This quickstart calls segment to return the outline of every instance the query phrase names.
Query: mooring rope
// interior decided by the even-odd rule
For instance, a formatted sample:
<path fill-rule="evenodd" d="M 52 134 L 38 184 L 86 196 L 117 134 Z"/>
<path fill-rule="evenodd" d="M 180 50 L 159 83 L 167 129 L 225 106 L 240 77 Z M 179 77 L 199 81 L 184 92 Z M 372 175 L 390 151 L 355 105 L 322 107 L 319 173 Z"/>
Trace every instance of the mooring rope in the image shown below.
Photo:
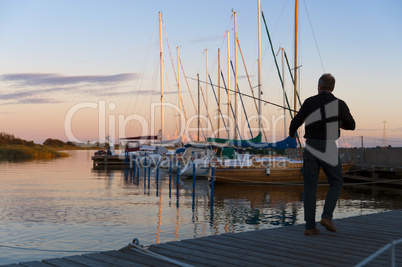
<path fill-rule="evenodd" d="M 125 249 L 130 249 L 140 253 L 144 255 L 150 256 L 161 260 L 169 262 L 175 264 L 179 266 L 186 267 L 193 267 L 193 265 L 187 264 L 171 258 L 158 254 L 149 250 L 145 247 L 140 245 L 140 243 L 138 239 L 136 238 L 134 238 L 133 242 L 131 242 L 126 246 L 120 249 L 120 251 L 124 250 Z"/>
<path fill-rule="evenodd" d="M 47 249 L 29 248 L 19 247 L 3 245 L 0 245 L 0 247 L 7 248 L 15 249 L 26 250 L 38 251 L 49 252 L 53 252 L 70 253 L 96 253 L 100 251 L 91 251 L 73 250 L 59 250 Z"/>

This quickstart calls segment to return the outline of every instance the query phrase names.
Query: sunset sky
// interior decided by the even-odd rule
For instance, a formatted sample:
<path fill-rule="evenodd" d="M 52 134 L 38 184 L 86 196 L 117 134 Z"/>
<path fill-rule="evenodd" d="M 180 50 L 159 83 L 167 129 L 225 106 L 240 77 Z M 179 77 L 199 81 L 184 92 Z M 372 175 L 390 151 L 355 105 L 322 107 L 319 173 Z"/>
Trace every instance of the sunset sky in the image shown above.
<path fill-rule="evenodd" d="M 180 72 L 180 84 L 186 114 L 193 129 L 197 126 L 191 94 L 197 107 L 198 95 L 196 76 L 200 74 L 201 86 L 205 90 L 206 68 L 206 49 L 208 49 L 208 66 L 213 83 L 218 84 L 218 47 L 221 51 L 221 67 L 226 79 L 227 73 L 225 32 L 229 30 L 231 58 L 234 62 L 234 20 L 232 10 L 237 13 L 237 34 L 252 86 L 257 94 L 257 61 L 258 57 L 257 12 L 257 0 L 217 1 L 133 1 L 23 0 L 0 0 L 0 131 L 40 143 L 49 138 L 83 142 L 100 140 L 109 134 L 118 137 L 124 135 L 156 134 L 160 127 L 160 107 L 152 107 L 160 102 L 159 31 L 158 12 L 163 15 L 164 102 L 177 107 L 178 101 L 176 47 L 179 47 L 181 61 L 185 73 Z M 402 2 L 398 0 L 372 0 L 368 1 L 346 0 L 329 1 L 311 0 L 299 0 L 299 37 L 298 64 L 300 68 L 300 93 L 302 101 L 317 92 L 317 79 L 324 73 L 332 73 L 336 79 L 335 95 L 347 103 L 357 123 L 356 132 L 342 131 L 343 145 L 360 146 L 360 136 L 364 136 L 366 145 L 382 145 L 385 125 L 386 145 L 402 146 L 402 84 L 399 79 L 402 72 Z M 294 1 L 260 0 L 268 26 L 276 55 L 280 47 L 284 48 L 292 68 L 294 64 Z M 262 23 L 262 82 L 263 100 L 283 105 L 282 90 L 264 25 Z M 267 132 L 271 141 L 275 131 L 277 140 L 283 137 L 283 109 L 263 103 L 262 112 L 269 125 Z M 165 107 L 164 139 L 174 138 L 177 134 L 178 117 L 172 108 Z M 238 84 L 242 93 L 252 94 L 239 50 L 238 53 Z M 245 108 L 252 128 L 256 127 L 256 109 L 253 101 L 244 97 Z M 213 92 L 209 85 L 208 111 L 211 117 L 218 115 Z M 294 103 L 289 73 L 286 66 L 285 85 L 290 102 Z M 221 91 L 222 110 L 226 115 L 226 93 Z M 241 126 L 243 137 L 248 135 L 247 126 Z M 282 59 L 279 53 L 276 60 L 282 69 Z M 201 99 L 201 113 L 206 115 L 206 110 Z M 124 132 L 118 130 L 119 123 L 126 126 Z M 231 88 L 234 89 L 234 79 L 231 73 Z M 190 132 L 191 138 L 197 134 L 195 130 Z M 285 124 L 289 125 L 290 119 L 287 115 Z M 239 114 L 243 112 L 239 102 Z M 246 120 L 242 114 L 242 124 Z"/>

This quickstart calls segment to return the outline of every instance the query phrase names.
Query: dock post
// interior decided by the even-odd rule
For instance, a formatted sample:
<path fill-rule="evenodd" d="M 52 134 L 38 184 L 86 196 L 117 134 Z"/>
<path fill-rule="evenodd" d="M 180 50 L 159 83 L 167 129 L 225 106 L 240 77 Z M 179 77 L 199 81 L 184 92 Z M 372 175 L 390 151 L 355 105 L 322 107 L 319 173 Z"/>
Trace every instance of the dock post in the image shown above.
<path fill-rule="evenodd" d="M 156 196 L 158 196 L 159 192 L 159 167 L 157 167 L 156 174 Z"/>
<path fill-rule="evenodd" d="M 130 177 L 130 181 L 132 181 L 133 177 L 133 171 L 132 173 L 133 167 L 133 161 L 132 163 L 133 159 L 133 155 L 131 154 L 129 154 L 129 169 Z"/>
<path fill-rule="evenodd" d="M 132 166 L 132 172 L 133 180 L 135 180 L 136 163 L 136 155 L 133 155 Z"/>
<path fill-rule="evenodd" d="M 213 208 L 214 200 L 214 168 L 212 165 L 211 170 L 211 208 Z"/>
<path fill-rule="evenodd" d="M 124 174 L 124 179 L 127 180 L 128 180 L 128 172 L 127 167 L 128 157 L 128 153 L 129 152 L 125 151 L 124 158 L 124 167 L 123 165 L 124 171 L 123 170 Z M 106 167 L 107 161 L 107 155 L 104 156 L 104 162 Z"/>
<path fill-rule="evenodd" d="M 148 158 L 144 157 L 144 179 L 146 176 L 146 171 L 147 159 Z"/>
<path fill-rule="evenodd" d="M 137 167 L 136 165 L 137 171 L 137 176 L 136 174 L 137 178 L 137 185 L 139 185 L 140 172 L 140 168 L 138 159 L 136 157 L 136 163 Z M 137 164 L 138 162 L 138 166 Z"/>
<path fill-rule="evenodd" d="M 135 169 L 137 168 L 137 164 L 135 160 L 137 159 L 137 157 L 135 154 L 133 157 L 133 177 L 135 180 Z"/>
<path fill-rule="evenodd" d="M 148 189 L 150 189 L 150 183 L 151 169 L 151 160 L 150 160 L 148 168 Z"/>
<path fill-rule="evenodd" d="M 179 176 L 180 170 L 180 163 L 178 163 L 177 170 L 177 176 L 176 183 L 178 186 L 179 182 L 179 178 L 180 174 Z"/>
<path fill-rule="evenodd" d="M 193 163 L 193 187 L 192 202 L 192 208 L 193 212 L 195 208 L 195 193 L 196 177 L 196 167 L 194 161 Z"/>
<path fill-rule="evenodd" d="M 146 184 L 146 167 L 147 161 L 145 156 L 144 159 L 144 192 L 145 194 Z"/>
<path fill-rule="evenodd" d="M 193 163 L 193 167 L 192 165 L 193 169 L 193 192 L 195 192 L 196 177 L 196 167 L 194 161 Z"/>
<path fill-rule="evenodd" d="M 170 171 L 169 174 L 169 199 L 171 199 L 171 190 L 172 176 L 172 172 Z M 170 169 L 171 171 L 172 167 L 172 162 L 170 162 Z"/>

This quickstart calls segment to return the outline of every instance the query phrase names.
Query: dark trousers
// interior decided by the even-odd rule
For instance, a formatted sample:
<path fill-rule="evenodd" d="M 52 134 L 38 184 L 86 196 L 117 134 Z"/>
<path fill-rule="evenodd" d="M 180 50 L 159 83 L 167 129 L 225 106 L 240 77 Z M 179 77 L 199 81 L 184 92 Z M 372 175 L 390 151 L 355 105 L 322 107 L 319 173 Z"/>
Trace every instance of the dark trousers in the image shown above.
<path fill-rule="evenodd" d="M 309 230 L 316 228 L 315 214 L 316 216 L 316 195 L 319 176 L 320 169 L 322 168 L 327 178 L 329 185 L 324 207 L 322 218 L 332 219 L 334 210 L 343 186 L 342 165 L 338 154 L 336 154 L 338 161 L 337 165 L 330 164 L 310 151 L 306 148 L 303 154 L 303 169 L 304 191 L 304 214 L 306 223 L 305 228 Z M 308 139 L 306 143 L 321 150 L 324 140 L 314 140 Z"/>

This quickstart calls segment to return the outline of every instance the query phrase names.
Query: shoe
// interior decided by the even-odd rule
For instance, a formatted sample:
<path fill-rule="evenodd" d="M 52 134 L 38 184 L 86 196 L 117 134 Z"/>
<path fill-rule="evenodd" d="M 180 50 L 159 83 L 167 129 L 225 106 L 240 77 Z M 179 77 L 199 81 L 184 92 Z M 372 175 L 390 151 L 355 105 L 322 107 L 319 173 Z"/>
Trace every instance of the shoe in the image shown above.
<path fill-rule="evenodd" d="M 322 218 L 320 222 L 321 225 L 325 227 L 327 231 L 333 232 L 337 232 L 337 229 L 336 229 L 332 220 L 324 218 Z"/>
<path fill-rule="evenodd" d="M 304 231 L 304 235 L 313 236 L 311 235 L 319 234 L 320 232 L 318 228 L 313 228 L 315 229 L 307 230 L 307 229 Z"/>

